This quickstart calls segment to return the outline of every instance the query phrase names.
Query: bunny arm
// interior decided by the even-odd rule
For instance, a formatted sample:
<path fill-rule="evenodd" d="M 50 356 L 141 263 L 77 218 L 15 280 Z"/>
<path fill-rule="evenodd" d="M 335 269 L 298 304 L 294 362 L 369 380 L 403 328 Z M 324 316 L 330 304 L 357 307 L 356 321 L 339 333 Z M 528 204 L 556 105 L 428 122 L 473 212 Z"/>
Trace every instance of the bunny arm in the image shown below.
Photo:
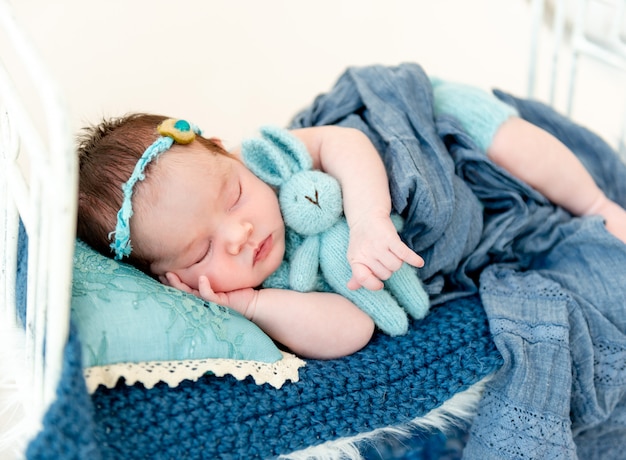
<path fill-rule="evenodd" d="M 314 290 L 317 282 L 317 276 L 319 269 L 320 243 L 320 239 L 318 235 L 313 235 L 306 238 L 298 248 L 294 252 L 291 258 L 290 262 L 289 283 L 291 288 L 297 291 L 304 292 L 309 292 Z"/>
<path fill-rule="evenodd" d="M 417 275 L 414 268 L 404 262 L 400 269 L 394 273 L 389 279 L 384 282 L 385 287 L 409 315 L 416 319 L 421 319 L 425 317 L 429 310 L 430 304 L 429 297 L 425 290 L 421 281 Z"/>
<path fill-rule="evenodd" d="M 362 288 L 355 290 L 348 289 L 346 283 L 351 277 L 351 268 L 346 258 L 346 254 L 349 240 L 349 229 L 345 219 L 340 219 L 333 227 L 320 236 L 320 267 L 326 281 L 334 291 L 346 297 L 371 317 L 375 324 L 384 332 L 392 336 L 403 335 L 408 331 L 408 319 L 406 313 L 388 291 L 384 290 L 373 291 Z"/>
<path fill-rule="evenodd" d="M 399 303 L 409 315 L 416 319 L 422 319 L 428 312 L 430 305 L 429 297 L 424 288 L 420 278 L 417 275 L 414 268 L 404 262 L 400 269 L 393 274 L 389 279 L 384 282 L 385 288 L 389 290 Z M 404 226 L 404 219 L 398 214 L 392 213 L 390 217 L 397 231 L 400 232 Z"/>

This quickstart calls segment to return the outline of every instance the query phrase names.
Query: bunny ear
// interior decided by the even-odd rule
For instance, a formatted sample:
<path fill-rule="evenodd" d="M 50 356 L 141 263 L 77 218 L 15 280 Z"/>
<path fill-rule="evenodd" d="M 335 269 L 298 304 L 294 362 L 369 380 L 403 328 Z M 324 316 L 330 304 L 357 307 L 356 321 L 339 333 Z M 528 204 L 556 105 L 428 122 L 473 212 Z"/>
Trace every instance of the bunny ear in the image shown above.
<path fill-rule="evenodd" d="M 263 138 L 269 141 L 282 152 L 285 157 L 291 162 L 291 168 L 293 173 L 312 169 L 312 159 L 306 147 L 302 141 L 285 129 L 272 126 L 265 126 L 260 129 L 261 134 Z"/>
<path fill-rule="evenodd" d="M 290 165 L 281 151 L 269 142 L 263 139 L 247 139 L 242 142 L 241 153 L 243 160 L 246 165 L 255 175 L 268 184 L 275 186 L 279 186 L 290 178 L 292 174 Z"/>

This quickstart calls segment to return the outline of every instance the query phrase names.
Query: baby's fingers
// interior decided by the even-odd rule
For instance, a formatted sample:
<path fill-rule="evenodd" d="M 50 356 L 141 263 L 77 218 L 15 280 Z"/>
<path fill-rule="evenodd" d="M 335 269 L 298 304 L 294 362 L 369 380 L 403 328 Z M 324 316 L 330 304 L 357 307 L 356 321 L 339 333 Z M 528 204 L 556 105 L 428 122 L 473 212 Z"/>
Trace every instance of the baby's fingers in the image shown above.
<path fill-rule="evenodd" d="M 397 244 L 389 248 L 398 258 L 412 266 L 420 268 L 424 266 L 424 262 L 423 258 L 416 253 L 404 243 L 400 240 Z"/>
<path fill-rule="evenodd" d="M 350 290 L 355 290 L 361 287 L 371 290 L 378 290 L 383 288 L 383 282 L 377 277 L 376 277 L 368 267 L 359 263 L 357 263 L 352 266 L 352 278 L 348 281 L 347 286 Z"/>
<path fill-rule="evenodd" d="M 167 272 L 164 277 L 165 279 L 160 278 L 163 283 L 164 284 L 191 294 L 198 295 L 199 293 L 198 291 L 193 289 L 188 285 L 186 283 L 182 282 L 178 275 L 172 272 Z"/>
<path fill-rule="evenodd" d="M 202 298 L 206 300 L 211 302 L 220 303 L 221 299 L 219 295 L 214 292 L 211 287 L 207 276 L 201 275 L 198 280 L 199 288 L 199 293 Z"/>

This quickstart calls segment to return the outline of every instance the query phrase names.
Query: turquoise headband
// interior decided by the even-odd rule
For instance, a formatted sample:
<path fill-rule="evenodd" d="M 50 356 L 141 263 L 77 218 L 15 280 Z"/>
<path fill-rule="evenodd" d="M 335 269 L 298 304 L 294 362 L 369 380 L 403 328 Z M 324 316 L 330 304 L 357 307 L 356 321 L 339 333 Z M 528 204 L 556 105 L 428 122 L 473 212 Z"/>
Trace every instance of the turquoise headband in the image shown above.
<path fill-rule="evenodd" d="M 110 246 L 115 253 L 115 260 L 120 260 L 124 257 L 130 255 L 132 251 L 130 240 L 130 219 L 133 215 L 132 202 L 133 189 L 136 183 L 145 179 L 144 170 L 149 163 L 171 148 L 174 143 L 181 144 L 189 144 L 195 139 L 196 135 L 201 135 L 200 129 L 184 120 L 166 119 L 156 128 L 161 136 L 151 145 L 147 148 L 138 161 L 128 181 L 122 185 L 123 199 L 121 207 L 117 214 L 117 222 L 115 230 L 109 234 L 109 239 L 115 234 L 115 239 Z"/>

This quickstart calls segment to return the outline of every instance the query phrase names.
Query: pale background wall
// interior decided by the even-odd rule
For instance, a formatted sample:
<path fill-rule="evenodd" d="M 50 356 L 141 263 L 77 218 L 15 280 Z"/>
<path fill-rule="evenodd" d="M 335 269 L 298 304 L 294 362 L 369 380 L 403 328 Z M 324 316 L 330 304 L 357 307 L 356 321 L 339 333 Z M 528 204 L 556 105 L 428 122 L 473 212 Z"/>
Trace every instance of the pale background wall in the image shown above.
<path fill-rule="evenodd" d="M 77 0 L 12 0 L 19 21 L 30 35 L 65 95 L 74 129 L 104 117 L 133 111 L 150 111 L 192 120 L 207 132 L 234 144 L 266 122 L 283 125 L 301 108 L 308 104 L 316 94 L 328 90 L 343 70 L 349 65 L 392 64 L 409 61 L 420 63 L 429 73 L 488 88 L 497 87 L 521 96 L 526 95 L 531 26 L 531 6 L 529 0 L 310 0 L 178 0 L 111 0 L 104 2 Z M 600 124 L 597 120 L 609 101 L 626 100 L 626 95 L 599 95 L 595 87 L 576 116 L 584 123 L 599 126 L 601 133 L 613 139 L 621 127 L 613 115 Z M 582 73 L 581 79 L 594 82 L 598 75 Z M 597 104 L 599 108 L 590 111 L 589 104 Z M 549 47 L 542 49 L 545 57 Z"/>
<path fill-rule="evenodd" d="M 30 35 L 66 96 L 75 128 L 104 116 L 117 115 L 130 111 L 152 111 L 193 120 L 207 132 L 234 142 L 264 123 L 285 124 L 296 111 L 310 102 L 316 94 L 328 89 L 348 65 L 395 64 L 404 61 L 419 62 L 430 73 L 487 87 L 498 86 L 519 94 L 525 94 L 530 28 L 529 4 L 523 0 L 384 0 L 318 0 L 314 1 L 280 0 L 178 0 L 111 0 L 104 2 L 77 0 L 13 0 L 17 18 Z"/>

